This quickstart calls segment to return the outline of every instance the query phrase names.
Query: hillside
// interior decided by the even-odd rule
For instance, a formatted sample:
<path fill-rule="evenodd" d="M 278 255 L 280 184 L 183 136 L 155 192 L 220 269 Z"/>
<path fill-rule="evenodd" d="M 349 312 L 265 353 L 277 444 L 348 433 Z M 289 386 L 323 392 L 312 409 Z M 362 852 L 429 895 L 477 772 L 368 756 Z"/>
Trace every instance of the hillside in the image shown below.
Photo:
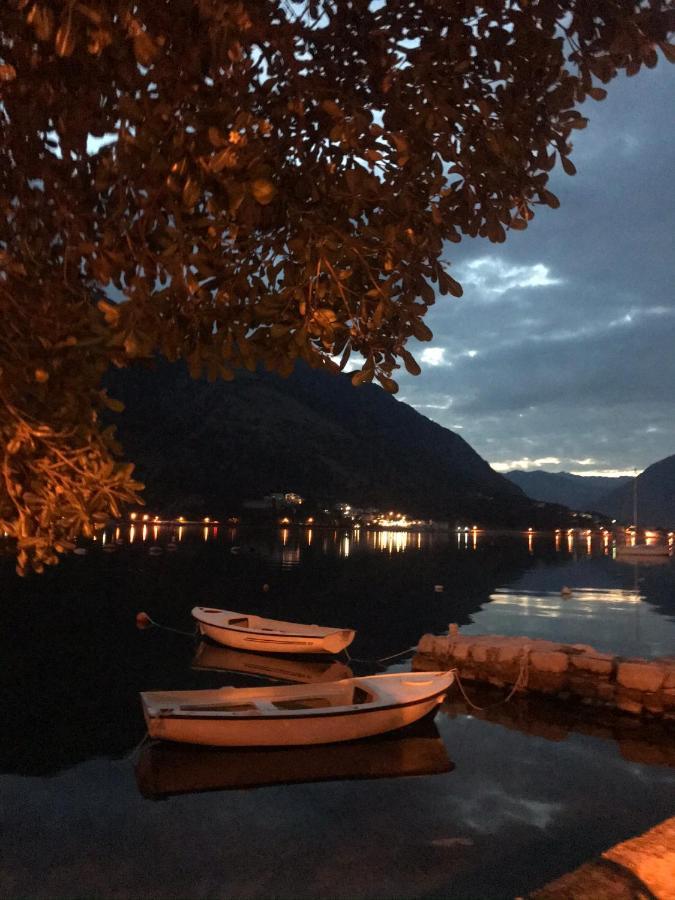
<path fill-rule="evenodd" d="M 638 522 L 644 526 L 675 528 L 675 455 L 671 455 L 651 465 L 638 476 L 637 487 Z M 622 522 L 633 522 L 633 479 L 628 479 L 628 483 L 622 485 L 607 493 L 600 501 L 602 511 Z"/>
<path fill-rule="evenodd" d="M 604 477 L 575 475 L 565 472 L 554 473 L 540 470 L 532 471 L 512 470 L 504 475 L 523 490 L 530 498 L 552 503 L 558 503 L 576 510 L 595 510 L 604 511 L 600 504 L 610 491 L 629 483 L 632 479 L 624 477 Z"/>
<path fill-rule="evenodd" d="M 114 418 L 127 456 L 137 463 L 138 477 L 147 484 L 146 497 L 149 507 L 158 511 L 219 515 L 239 509 L 243 500 L 290 489 L 319 504 L 347 501 L 355 505 L 398 509 L 415 516 L 471 520 L 479 523 L 509 526 L 559 524 L 567 511 L 545 507 L 528 499 L 516 485 L 494 471 L 461 437 L 435 423 L 372 384 L 355 389 L 347 376 L 331 376 L 300 365 L 288 380 L 266 373 L 239 373 L 235 382 L 210 382 L 191 379 L 182 364 L 158 363 L 155 368 L 141 367 L 112 371 L 108 378 L 109 393 L 125 402 L 125 413 Z"/>

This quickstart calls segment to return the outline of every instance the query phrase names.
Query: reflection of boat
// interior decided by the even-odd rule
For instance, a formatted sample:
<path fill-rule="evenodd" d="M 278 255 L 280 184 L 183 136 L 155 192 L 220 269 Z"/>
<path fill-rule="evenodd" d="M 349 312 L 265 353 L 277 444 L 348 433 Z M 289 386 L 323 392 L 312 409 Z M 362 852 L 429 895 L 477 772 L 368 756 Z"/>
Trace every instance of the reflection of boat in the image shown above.
<path fill-rule="evenodd" d="M 250 788 L 272 785 L 333 780 L 429 775 L 450 772 L 453 767 L 433 721 L 425 721 L 395 734 L 366 740 L 326 746 L 265 749 L 231 749 L 179 746 L 163 743 L 148 746 L 141 752 L 135 769 L 138 788 L 143 796 L 154 799 L 180 794 L 205 791 Z"/>
<path fill-rule="evenodd" d="M 238 649 L 277 653 L 338 653 L 354 641 L 355 634 L 354 630 L 286 622 L 219 609 L 196 607 L 192 611 L 193 618 L 197 621 L 200 632 L 221 644 Z"/>
<path fill-rule="evenodd" d="M 403 673 L 380 674 L 312 685 L 291 685 L 238 688 L 228 687 L 212 690 L 140 693 L 148 733 L 151 738 L 215 746 L 288 746 L 349 741 L 384 733 L 411 724 L 432 711 L 443 699 L 454 678 L 453 672 Z"/>
<path fill-rule="evenodd" d="M 346 665 L 336 660 L 322 661 L 299 660 L 277 656 L 268 656 L 236 650 L 221 646 L 217 646 L 201 641 L 192 664 L 194 669 L 224 670 L 262 676 L 271 679 L 292 682 L 312 683 L 324 681 L 334 681 L 353 677 L 353 671 Z"/>

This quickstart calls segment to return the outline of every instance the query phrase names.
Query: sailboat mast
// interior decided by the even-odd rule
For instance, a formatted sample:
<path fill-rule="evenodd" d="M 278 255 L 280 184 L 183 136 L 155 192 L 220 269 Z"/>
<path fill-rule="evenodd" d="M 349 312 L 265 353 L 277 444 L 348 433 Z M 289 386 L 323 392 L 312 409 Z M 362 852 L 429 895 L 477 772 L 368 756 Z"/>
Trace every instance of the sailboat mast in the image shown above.
<path fill-rule="evenodd" d="M 633 489 L 633 523 L 635 530 L 635 536 L 637 541 L 637 476 L 637 471 L 634 478 Z"/>

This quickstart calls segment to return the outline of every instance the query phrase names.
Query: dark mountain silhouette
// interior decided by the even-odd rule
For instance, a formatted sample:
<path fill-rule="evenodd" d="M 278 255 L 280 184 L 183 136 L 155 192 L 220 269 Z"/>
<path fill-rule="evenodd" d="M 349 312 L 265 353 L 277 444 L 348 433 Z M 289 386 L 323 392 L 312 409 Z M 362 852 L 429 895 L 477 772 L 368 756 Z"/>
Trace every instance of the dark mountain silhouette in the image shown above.
<path fill-rule="evenodd" d="M 671 455 L 649 466 L 637 477 L 637 507 L 638 523 L 643 526 L 675 528 L 675 455 Z M 633 479 L 628 479 L 628 483 L 622 484 L 606 494 L 600 501 L 602 511 L 622 522 L 633 522 Z"/>
<path fill-rule="evenodd" d="M 593 510 L 604 511 L 603 507 L 598 505 L 609 492 L 631 481 L 631 478 L 619 477 L 580 476 L 565 472 L 530 471 L 515 470 L 505 473 L 506 477 L 521 488 L 530 498 L 552 503 L 558 503 L 576 510 Z"/>
<path fill-rule="evenodd" d="M 137 463 L 137 476 L 147 484 L 146 501 L 153 511 L 218 515 L 238 510 L 245 499 L 292 489 L 314 503 L 325 504 L 344 501 L 358 506 L 399 509 L 411 515 L 506 526 L 561 524 L 568 512 L 531 501 L 519 488 L 493 470 L 461 437 L 433 422 L 372 384 L 354 389 L 348 376 L 332 376 L 300 365 L 288 380 L 264 372 L 241 372 L 233 382 L 192 380 L 182 364 L 157 363 L 153 368 L 138 366 L 109 373 L 108 392 L 126 403 L 124 415 L 114 417 L 126 455 Z"/>

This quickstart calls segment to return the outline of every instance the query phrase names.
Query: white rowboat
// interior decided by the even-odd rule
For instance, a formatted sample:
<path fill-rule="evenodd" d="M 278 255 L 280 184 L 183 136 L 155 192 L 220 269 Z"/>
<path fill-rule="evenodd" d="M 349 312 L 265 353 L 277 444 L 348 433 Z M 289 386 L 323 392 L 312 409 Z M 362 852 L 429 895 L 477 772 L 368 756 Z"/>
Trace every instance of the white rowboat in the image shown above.
<path fill-rule="evenodd" d="M 198 624 L 200 632 L 218 643 L 237 649 L 269 653 L 312 654 L 322 653 L 337 654 L 351 643 L 356 635 L 354 630 L 303 624 L 274 620 L 227 610 L 196 607 L 190 612 Z"/>
<path fill-rule="evenodd" d="M 211 690 L 141 693 L 141 701 L 150 738 L 211 746 L 296 746 L 349 741 L 384 733 L 409 725 L 433 711 L 443 700 L 454 679 L 453 672 L 425 672 L 421 673 L 393 673 L 346 679 L 318 684 L 244 688 L 227 687 Z"/>

